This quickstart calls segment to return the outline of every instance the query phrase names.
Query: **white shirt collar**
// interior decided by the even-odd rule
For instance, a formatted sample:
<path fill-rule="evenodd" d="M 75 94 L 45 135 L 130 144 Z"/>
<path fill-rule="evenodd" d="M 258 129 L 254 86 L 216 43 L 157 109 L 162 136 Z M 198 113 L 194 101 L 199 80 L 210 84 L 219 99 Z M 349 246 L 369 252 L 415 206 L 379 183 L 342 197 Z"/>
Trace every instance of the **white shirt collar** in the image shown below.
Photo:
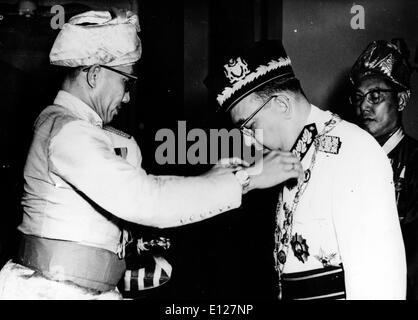
<path fill-rule="evenodd" d="M 387 140 L 383 146 L 382 146 L 386 154 L 389 154 L 398 144 L 403 138 L 404 136 L 404 132 L 402 128 L 400 128 L 394 133 L 393 133 L 391 137 Z"/>
<path fill-rule="evenodd" d="M 325 111 L 319 108 L 312 104 L 311 105 L 311 109 L 308 117 L 305 123 L 305 125 L 312 124 L 310 123 L 315 123 L 316 126 L 319 134 L 324 128 L 326 122 L 332 117 L 331 112 L 327 111 Z"/>
<path fill-rule="evenodd" d="M 103 122 L 99 115 L 90 107 L 85 103 L 75 96 L 63 90 L 60 90 L 57 95 L 54 101 L 54 104 L 62 106 L 68 109 L 78 116 L 80 119 L 85 120 L 96 126 L 103 127 Z"/>

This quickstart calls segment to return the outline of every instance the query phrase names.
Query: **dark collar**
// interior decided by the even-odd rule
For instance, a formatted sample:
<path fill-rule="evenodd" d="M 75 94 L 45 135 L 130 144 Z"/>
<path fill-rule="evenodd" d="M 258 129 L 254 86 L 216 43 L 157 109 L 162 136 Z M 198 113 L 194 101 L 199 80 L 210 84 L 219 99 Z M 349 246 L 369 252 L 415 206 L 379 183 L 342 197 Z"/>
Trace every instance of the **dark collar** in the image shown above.
<path fill-rule="evenodd" d="M 302 160 L 308 151 L 318 133 L 315 123 L 310 123 L 312 124 L 309 124 L 304 127 L 299 135 L 290 151 L 291 152 L 297 156 L 300 161 Z"/>

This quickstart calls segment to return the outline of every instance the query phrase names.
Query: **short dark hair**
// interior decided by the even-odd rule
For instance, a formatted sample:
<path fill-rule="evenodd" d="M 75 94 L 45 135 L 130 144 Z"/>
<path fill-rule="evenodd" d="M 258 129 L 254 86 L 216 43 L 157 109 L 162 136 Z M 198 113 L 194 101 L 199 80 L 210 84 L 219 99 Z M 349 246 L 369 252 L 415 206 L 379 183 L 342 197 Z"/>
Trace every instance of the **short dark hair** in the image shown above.
<path fill-rule="evenodd" d="M 271 81 L 262 86 L 253 92 L 255 93 L 255 94 L 264 99 L 268 98 L 274 94 L 279 92 L 288 91 L 294 93 L 299 93 L 304 95 L 301 85 L 298 79 L 294 78 L 283 82 L 279 79 Z"/>

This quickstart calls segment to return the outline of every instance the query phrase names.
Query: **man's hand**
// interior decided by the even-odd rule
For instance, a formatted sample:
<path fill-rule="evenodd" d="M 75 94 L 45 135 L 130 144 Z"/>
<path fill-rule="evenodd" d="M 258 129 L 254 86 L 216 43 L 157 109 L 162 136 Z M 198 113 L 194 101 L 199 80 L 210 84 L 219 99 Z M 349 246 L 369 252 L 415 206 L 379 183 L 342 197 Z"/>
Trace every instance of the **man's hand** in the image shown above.
<path fill-rule="evenodd" d="M 247 190 L 268 188 L 284 182 L 292 178 L 303 179 L 304 175 L 302 165 L 296 156 L 289 152 L 277 151 L 272 151 L 267 154 L 264 154 L 263 158 L 250 166 L 248 162 L 238 158 L 228 158 L 222 159 L 210 170 L 205 175 L 210 175 L 210 176 L 219 174 L 232 173 L 240 169 L 247 171 L 250 176 L 250 183 Z"/>
<path fill-rule="evenodd" d="M 289 152 L 279 151 L 271 151 L 253 165 L 245 169 L 249 174 L 251 178 L 250 181 L 249 190 L 256 189 L 262 189 L 271 187 L 284 182 L 292 178 L 303 179 L 304 175 L 302 165 L 296 156 Z"/>
<path fill-rule="evenodd" d="M 250 165 L 245 161 L 239 158 L 235 157 L 233 158 L 223 158 L 218 161 L 205 175 L 209 175 L 224 174 L 227 172 L 231 172 L 232 173 L 240 169 L 245 169 L 249 167 Z"/>

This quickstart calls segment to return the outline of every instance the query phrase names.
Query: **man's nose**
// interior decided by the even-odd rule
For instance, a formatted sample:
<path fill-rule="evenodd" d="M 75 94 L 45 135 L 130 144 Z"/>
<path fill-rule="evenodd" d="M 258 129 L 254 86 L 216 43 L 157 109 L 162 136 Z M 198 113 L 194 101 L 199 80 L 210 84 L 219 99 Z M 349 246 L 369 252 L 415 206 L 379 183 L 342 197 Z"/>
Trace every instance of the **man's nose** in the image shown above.
<path fill-rule="evenodd" d="M 130 100 L 130 94 L 128 90 L 126 93 L 125 91 L 122 101 L 124 103 L 128 103 Z"/>
<path fill-rule="evenodd" d="M 360 110 L 362 111 L 360 112 L 370 111 L 372 108 L 372 104 L 368 101 L 366 97 L 364 97 L 359 106 Z"/>

